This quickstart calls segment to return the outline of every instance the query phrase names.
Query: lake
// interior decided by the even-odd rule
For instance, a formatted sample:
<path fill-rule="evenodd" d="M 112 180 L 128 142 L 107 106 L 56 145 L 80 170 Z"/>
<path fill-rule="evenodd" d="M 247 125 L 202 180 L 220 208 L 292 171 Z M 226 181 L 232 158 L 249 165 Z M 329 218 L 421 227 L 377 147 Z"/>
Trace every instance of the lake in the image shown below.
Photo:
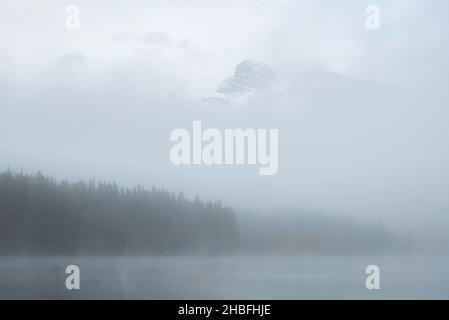
<path fill-rule="evenodd" d="M 449 257 L 428 256 L 352 256 L 345 257 L 301 256 L 235 256 L 201 257 L 191 256 L 173 257 L 148 256 L 144 257 L 0 257 L 0 299 L 7 299 L 205 299 L 400 299 L 449 299 Z M 365 285 L 365 267 L 372 264 L 380 266 L 380 290 L 366 290 Z M 65 267 L 72 264 L 80 267 L 80 290 L 67 290 L 65 286 Z"/>

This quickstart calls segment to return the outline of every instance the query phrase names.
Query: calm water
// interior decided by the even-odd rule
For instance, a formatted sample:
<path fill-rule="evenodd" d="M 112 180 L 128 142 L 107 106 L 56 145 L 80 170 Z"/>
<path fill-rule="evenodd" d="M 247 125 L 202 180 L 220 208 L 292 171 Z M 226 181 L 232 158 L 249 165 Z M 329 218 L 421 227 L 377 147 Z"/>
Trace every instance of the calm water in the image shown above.
<path fill-rule="evenodd" d="M 113 298 L 136 299 L 331 299 L 345 299 L 356 298 L 367 299 L 392 298 L 411 299 L 422 298 L 449 299 L 449 257 L 334 257 L 296 256 L 238 256 L 234 257 L 58 257 L 39 258 L 7 257 L 0 258 L 0 299 L 23 298 L 94 299 L 98 298 L 109 299 Z M 77 264 L 81 269 L 81 289 L 77 291 L 68 291 L 65 287 L 65 267 L 70 264 Z M 369 291 L 365 288 L 365 267 L 371 264 L 377 264 L 381 270 L 381 290 Z"/>

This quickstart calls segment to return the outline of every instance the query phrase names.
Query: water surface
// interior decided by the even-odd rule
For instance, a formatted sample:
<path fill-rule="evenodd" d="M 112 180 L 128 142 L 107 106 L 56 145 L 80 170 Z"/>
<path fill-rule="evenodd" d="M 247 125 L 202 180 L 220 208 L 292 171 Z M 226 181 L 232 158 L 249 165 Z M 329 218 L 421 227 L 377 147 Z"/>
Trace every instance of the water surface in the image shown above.
<path fill-rule="evenodd" d="M 5 299 L 21 298 L 56 299 L 250 299 L 428 299 L 449 299 L 449 257 L 401 256 L 378 257 L 374 256 L 327 257 L 315 256 L 281 256 L 159 257 L 0 257 L 0 298 Z M 365 285 L 365 267 L 372 264 L 379 265 L 381 272 L 381 290 L 366 290 Z M 65 267 L 71 264 L 79 265 L 81 275 L 81 290 L 67 290 L 65 286 Z"/>

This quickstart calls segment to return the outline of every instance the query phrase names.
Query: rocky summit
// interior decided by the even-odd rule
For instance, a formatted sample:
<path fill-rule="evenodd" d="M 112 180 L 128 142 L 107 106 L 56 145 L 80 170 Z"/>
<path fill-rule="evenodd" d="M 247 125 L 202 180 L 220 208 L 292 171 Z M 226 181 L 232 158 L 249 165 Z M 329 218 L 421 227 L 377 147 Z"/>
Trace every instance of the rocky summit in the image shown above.
<path fill-rule="evenodd" d="M 204 99 L 205 102 L 212 102 L 238 104 L 256 100 L 261 98 L 275 95 L 279 90 L 280 84 L 279 78 L 275 71 L 263 63 L 261 62 L 249 60 L 246 60 L 239 63 L 236 67 L 233 75 L 224 80 L 222 83 L 217 86 L 216 92 Z"/>
<path fill-rule="evenodd" d="M 215 104 L 245 105 L 249 103 L 268 103 L 285 104 L 291 106 L 309 106 L 319 104 L 333 104 L 337 101 L 345 102 L 364 99 L 387 92 L 386 88 L 374 83 L 349 77 L 336 73 L 318 70 L 298 72 L 289 76 L 288 80 L 282 75 L 277 74 L 272 68 L 261 62 L 249 60 L 244 60 L 236 66 L 233 74 L 218 85 L 215 93 L 203 98 L 203 102 Z"/>

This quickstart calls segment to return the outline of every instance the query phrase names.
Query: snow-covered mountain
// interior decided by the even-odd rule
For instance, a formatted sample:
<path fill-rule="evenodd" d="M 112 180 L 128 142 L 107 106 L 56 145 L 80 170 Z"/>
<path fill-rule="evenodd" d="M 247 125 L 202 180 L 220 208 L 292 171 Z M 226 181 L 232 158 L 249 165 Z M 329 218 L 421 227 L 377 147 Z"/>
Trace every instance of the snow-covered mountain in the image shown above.
<path fill-rule="evenodd" d="M 242 104 L 264 98 L 279 96 L 283 90 L 281 82 L 275 71 L 263 63 L 249 60 L 246 60 L 241 62 L 237 65 L 233 74 L 218 85 L 216 91 L 212 94 L 204 98 L 203 101 L 209 103 Z"/>
<path fill-rule="evenodd" d="M 316 103 L 358 98 L 359 99 L 369 96 L 383 94 L 387 91 L 387 88 L 374 83 L 345 76 L 337 73 L 322 71 L 312 71 L 300 72 L 287 79 L 262 62 L 246 60 L 241 62 L 237 65 L 233 74 L 218 85 L 216 91 L 202 100 L 206 103 L 212 103 L 238 105 L 261 102 L 273 102 L 291 105 L 311 105 Z"/>

